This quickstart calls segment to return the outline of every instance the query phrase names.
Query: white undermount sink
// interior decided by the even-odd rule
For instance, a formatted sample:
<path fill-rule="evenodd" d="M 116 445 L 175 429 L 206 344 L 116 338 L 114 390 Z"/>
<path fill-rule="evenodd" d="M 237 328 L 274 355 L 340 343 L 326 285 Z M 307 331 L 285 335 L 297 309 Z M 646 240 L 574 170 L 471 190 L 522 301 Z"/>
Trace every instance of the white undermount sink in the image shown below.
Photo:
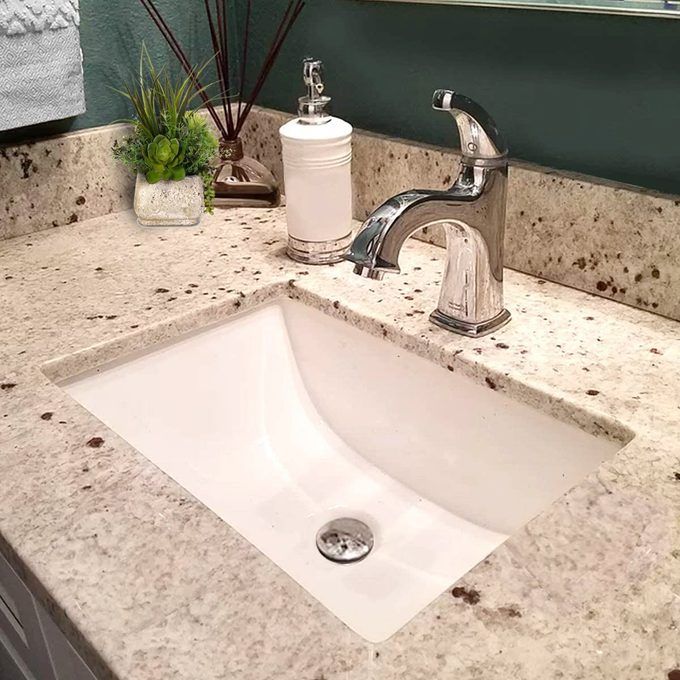
<path fill-rule="evenodd" d="M 219 324 L 64 383 L 67 392 L 252 543 L 358 634 L 373 642 L 384 641 L 514 532 L 616 452 L 622 445 L 590 435 L 298 302 L 279 300 Z M 339 566 L 323 558 L 315 546 L 316 531 L 328 520 L 345 516 L 362 519 L 375 533 L 375 549 L 364 561 Z"/>

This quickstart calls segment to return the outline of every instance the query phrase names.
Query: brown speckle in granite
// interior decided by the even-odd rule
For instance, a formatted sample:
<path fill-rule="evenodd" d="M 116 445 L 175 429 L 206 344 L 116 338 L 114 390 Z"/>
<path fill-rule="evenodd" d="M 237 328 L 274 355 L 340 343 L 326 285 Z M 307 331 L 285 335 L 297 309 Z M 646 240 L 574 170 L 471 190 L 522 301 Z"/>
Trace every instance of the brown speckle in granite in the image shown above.
<path fill-rule="evenodd" d="M 676 668 L 668 672 L 668 680 L 680 680 L 680 668 Z"/>
<path fill-rule="evenodd" d="M 0 385 L 0 389 L 5 390 L 9 390 L 15 387 L 16 387 L 16 383 L 1 383 Z"/>
<path fill-rule="evenodd" d="M 496 344 L 496 347 L 500 349 L 509 349 L 509 345 L 503 342 L 500 342 Z"/>
<path fill-rule="evenodd" d="M 639 273 L 635 275 L 634 280 L 635 282 L 639 283 L 642 279 L 643 278 L 641 273 Z"/>
<path fill-rule="evenodd" d="M 600 394 L 601 393 L 597 390 L 593 389 L 590 389 L 586 391 L 586 394 L 590 396 L 596 396 Z"/>
<path fill-rule="evenodd" d="M 680 472 L 675 472 L 674 475 L 674 477 L 676 481 L 680 481 Z"/>
<path fill-rule="evenodd" d="M 452 589 L 451 593 L 454 598 L 461 599 L 469 605 L 475 605 L 479 602 L 481 598 L 481 594 L 476 590 L 472 588 L 468 588 L 457 586 Z"/>
<path fill-rule="evenodd" d="M 166 288 L 158 287 L 155 291 L 156 294 L 160 294 L 167 293 L 170 291 Z"/>
<path fill-rule="evenodd" d="M 104 271 L 103 267 L 99 266 L 101 267 L 96 267 L 94 271 L 97 272 L 99 272 Z"/>
<path fill-rule="evenodd" d="M 29 158 L 28 154 L 24 153 L 21 154 L 22 158 L 20 162 L 22 173 L 22 179 L 28 179 L 30 175 L 30 170 L 33 163 L 32 159 Z"/>
<path fill-rule="evenodd" d="M 454 367 L 448 363 L 447 368 L 450 372 L 454 372 Z"/>
<path fill-rule="evenodd" d="M 490 389 L 495 390 L 497 389 L 497 386 L 496 382 L 489 377 L 485 377 L 485 381 L 487 385 Z"/>
<path fill-rule="evenodd" d="M 657 355 L 662 355 L 663 353 L 662 351 L 654 347 L 650 349 L 650 352 Z"/>
<path fill-rule="evenodd" d="M 86 445 L 91 448 L 100 448 L 104 443 L 104 439 L 100 437 L 97 436 L 92 438 L 86 442 Z"/>
<path fill-rule="evenodd" d="M 596 285 L 597 290 L 601 291 L 605 291 L 608 287 L 609 284 L 603 281 L 598 281 Z"/>
<path fill-rule="evenodd" d="M 655 268 L 652 269 L 651 274 L 653 278 L 658 279 L 660 278 L 660 273 L 659 269 L 655 267 Z"/>
<path fill-rule="evenodd" d="M 81 489 L 86 491 L 92 489 L 92 485 L 87 484 L 87 485 L 82 486 Z"/>
<path fill-rule="evenodd" d="M 522 618 L 522 613 L 515 607 L 510 606 L 506 607 L 502 607 L 498 608 L 498 612 L 510 618 Z"/>
<path fill-rule="evenodd" d="M 85 205 L 86 200 L 84 196 L 81 195 L 77 197 L 76 201 L 75 201 L 77 205 L 82 206 L 84 203 Z"/>
<path fill-rule="evenodd" d="M 53 416 L 53 412 L 44 412 L 40 417 L 42 420 L 47 421 L 51 420 Z"/>
<path fill-rule="evenodd" d="M 340 305 L 339 301 L 337 300 L 336 299 L 333 303 L 333 307 L 336 309 L 338 309 Z"/>

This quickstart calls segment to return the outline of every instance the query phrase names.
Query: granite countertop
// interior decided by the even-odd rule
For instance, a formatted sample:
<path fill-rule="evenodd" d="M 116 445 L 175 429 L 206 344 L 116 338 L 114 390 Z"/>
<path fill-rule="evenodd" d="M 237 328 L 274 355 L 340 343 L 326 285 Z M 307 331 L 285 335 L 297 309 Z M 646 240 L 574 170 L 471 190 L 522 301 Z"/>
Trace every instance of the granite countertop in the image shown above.
<path fill-rule="evenodd" d="M 349 264 L 311 269 L 284 256 L 284 211 L 231 210 L 206 217 L 200 227 L 141 230 L 130 213 L 114 214 L 0 243 L 0 302 L 2 310 L 0 361 L 0 547 L 101 679 L 146 680 L 241 678 L 248 680 L 407 680 L 513 678 L 664 680 L 680 662 L 680 323 L 508 270 L 505 296 L 514 321 L 492 336 L 476 340 L 455 336 L 428 323 L 428 314 L 436 302 L 444 255 L 436 247 L 413 241 L 403 250 L 404 273 L 377 283 L 351 275 Z M 373 645 L 354 634 L 262 554 L 68 396 L 53 382 L 134 350 L 150 346 L 281 295 L 296 298 L 509 395 L 597 433 L 631 442 L 613 459 L 506 542 L 386 643 Z"/>

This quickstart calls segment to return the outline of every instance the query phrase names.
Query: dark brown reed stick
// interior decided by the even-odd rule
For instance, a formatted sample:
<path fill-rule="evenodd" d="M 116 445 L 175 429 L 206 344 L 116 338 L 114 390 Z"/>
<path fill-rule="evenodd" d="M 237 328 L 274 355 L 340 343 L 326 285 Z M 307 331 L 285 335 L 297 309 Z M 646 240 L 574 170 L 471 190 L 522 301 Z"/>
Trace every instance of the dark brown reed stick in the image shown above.
<path fill-rule="evenodd" d="M 231 136 L 234 130 L 234 125 L 232 109 L 228 100 L 230 95 L 231 87 L 231 76 L 228 33 L 227 8 L 225 5 L 225 0 L 215 0 L 217 19 L 217 30 L 220 40 L 220 50 L 215 59 L 220 63 L 225 84 L 222 96 L 223 103 L 226 103 L 227 128 Z"/>
<path fill-rule="evenodd" d="M 271 71 L 281 49 L 289 33 L 297 19 L 305 4 L 303 0 L 291 0 L 289 7 L 292 11 L 289 18 L 287 13 L 284 17 L 277 32 L 277 37 L 273 43 L 263 65 L 258 79 L 251 93 L 248 97 L 248 101 L 242 114 L 239 118 L 236 130 L 236 136 L 240 133 L 246 120 L 266 81 Z"/>
<path fill-rule="evenodd" d="M 247 0 L 246 13 L 244 24 L 244 35 L 242 56 L 240 80 L 241 86 L 239 89 L 237 115 L 237 119 L 240 119 L 241 115 L 243 99 L 243 85 L 246 81 L 246 75 L 249 43 L 250 21 L 252 6 L 252 0 Z"/>
<path fill-rule="evenodd" d="M 247 0 L 242 45 L 235 47 L 229 35 L 232 24 L 228 0 L 211 0 L 204 0 L 204 6 L 209 29 L 220 90 L 220 96 L 224 117 L 223 123 L 214 105 L 201 84 L 182 47 L 156 7 L 153 0 L 139 0 L 146 10 L 170 47 L 201 97 L 211 117 L 224 140 L 234 140 L 238 137 L 255 102 L 259 96 L 285 41 L 305 5 L 305 0 L 289 0 L 250 93 L 245 92 L 251 25 L 252 0 Z M 233 49 L 241 56 L 242 61 L 235 94 L 231 94 L 232 82 L 231 66 Z M 235 115 L 231 105 L 232 98 L 236 101 Z"/>
<path fill-rule="evenodd" d="M 215 29 L 209 0 L 204 0 L 204 4 L 209 27 L 214 54 L 219 56 L 220 48 L 220 44 Z M 227 89 L 222 68 L 217 56 L 216 57 L 216 68 L 221 88 L 223 92 Z M 222 105 L 225 122 L 228 121 L 226 98 L 222 97 Z"/>

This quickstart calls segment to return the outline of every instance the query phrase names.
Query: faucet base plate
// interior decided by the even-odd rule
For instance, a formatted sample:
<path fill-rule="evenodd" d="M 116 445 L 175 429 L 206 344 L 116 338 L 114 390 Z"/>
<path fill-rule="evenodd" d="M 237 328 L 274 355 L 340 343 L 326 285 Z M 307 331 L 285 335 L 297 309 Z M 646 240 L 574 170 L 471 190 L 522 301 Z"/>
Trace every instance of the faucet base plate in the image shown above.
<path fill-rule="evenodd" d="M 509 322 L 511 316 L 509 311 L 504 309 L 496 316 L 490 319 L 480 323 L 473 323 L 460 320 L 445 314 L 437 309 L 430 316 L 431 322 L 440 327 L 452 332 L 466 336 L 475 338 L 484 336 L 500 328 Z"/>

